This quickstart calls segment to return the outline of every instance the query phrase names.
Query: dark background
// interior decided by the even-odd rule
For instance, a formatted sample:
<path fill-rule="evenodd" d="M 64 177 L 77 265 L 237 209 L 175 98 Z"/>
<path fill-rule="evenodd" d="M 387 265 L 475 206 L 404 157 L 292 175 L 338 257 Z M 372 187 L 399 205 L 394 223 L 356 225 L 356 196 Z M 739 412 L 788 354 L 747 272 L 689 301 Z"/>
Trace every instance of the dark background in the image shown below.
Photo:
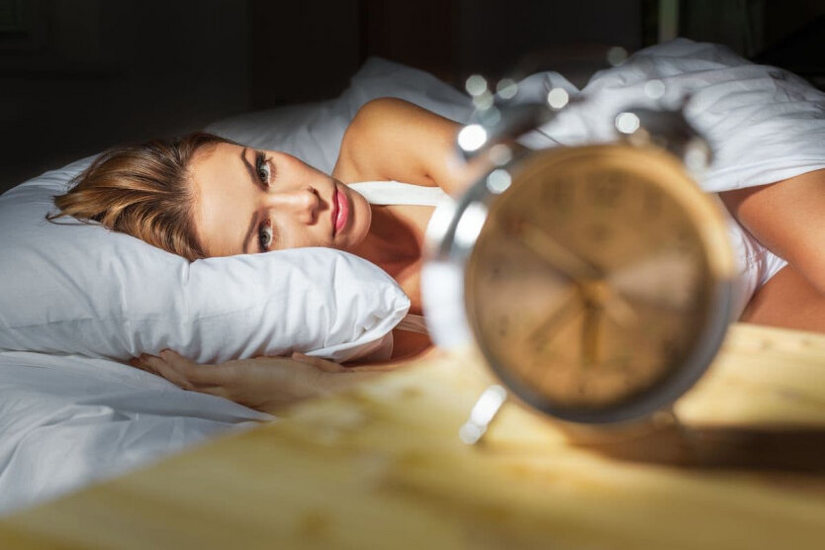
<path fill-rule="evenodd" d="M 825 0 L 445 0 L 394 1 L 390 0 L 237 0 L 0 0 L 0 192 L 46 170 L 97 152 L 115 143 L 187 132 L 232 114 L 337 96 L 367 57 L 374 54 L 427 70 L 460 88 L 468 75 L 477 72 L 492 77 L 506 75 L 525 54 L 540 52 L 546 68 L 560 71 L 581 86 L 593 71 L 606 66 L 605 53 L 610 46 L 621 46 L 630 52 L 676 35 L 724 43 L 748 58 L 791 69 L 825 89 Z"/>

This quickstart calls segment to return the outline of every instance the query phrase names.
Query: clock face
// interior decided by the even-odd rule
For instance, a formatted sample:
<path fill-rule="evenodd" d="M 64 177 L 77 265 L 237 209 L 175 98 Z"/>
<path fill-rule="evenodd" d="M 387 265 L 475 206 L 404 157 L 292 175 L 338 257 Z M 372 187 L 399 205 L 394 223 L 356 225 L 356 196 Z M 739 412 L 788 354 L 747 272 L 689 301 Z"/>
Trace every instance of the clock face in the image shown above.
<path fill-rule="evenodd" d="M 642 156 L 628 147 L 590 147 L 589 155 L 546 153 L 513 170 L 513 181 L 508 190 L 495 198 L 468 261 L 465 289 L 469 320 L 484 354 L 504 381 L 529 403 L 561 416 L 609 410 L 627 405 L 669 383 L 701 343 L 713 304 L 717 280 L 702 225 L 703 209 L 692 208 L 696 201 L 709 200 L 669 162 Z"/>

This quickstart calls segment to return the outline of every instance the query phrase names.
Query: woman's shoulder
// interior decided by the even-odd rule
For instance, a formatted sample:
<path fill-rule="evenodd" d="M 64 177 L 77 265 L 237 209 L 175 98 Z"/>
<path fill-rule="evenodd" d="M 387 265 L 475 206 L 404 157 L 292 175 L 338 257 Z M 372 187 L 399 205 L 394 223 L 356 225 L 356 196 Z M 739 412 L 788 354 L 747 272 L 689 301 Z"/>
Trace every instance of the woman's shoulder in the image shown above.
<path fill-rule="evenodd" d="M 431 117 L 436 117 L 437 115 L 408 101 L 393 97 L 380 97 L 369 101 L 363 104 L 356 113 L 347 130 L 350 137 L 361 138 L 383 132 L 387 129 L 396 127 L 400 124 L 420 123 Z"/>
<path fill-rule="evenodd" d="M 343 181 L 384 180 L 395 180 L 427 186 L 437 186 L 438 179 L 434 177 L 433 168 L 444 164 L 448 155 L 452 153 L 458 124 L 406 101 L 396 98 L 385 97 L 372 100 L 361 107 L 345 132 L 333 175 Z"/>
<path fill-rule="evenodd" d="M 360 107 L 355 116 L 346 129 L 342 139 L 338 157 L 333 175 L 345 182 L 369 180 L 383 180 L 391 178 L 380 170 L 384 166 L 380 159 L 381 155 L 390 154 L 386 149 L 384 139 L 392 128 L 403 128 L 406 122 L 404 112 L 411 103 L 395 98 L 383 97 L 369 101 Z"/>

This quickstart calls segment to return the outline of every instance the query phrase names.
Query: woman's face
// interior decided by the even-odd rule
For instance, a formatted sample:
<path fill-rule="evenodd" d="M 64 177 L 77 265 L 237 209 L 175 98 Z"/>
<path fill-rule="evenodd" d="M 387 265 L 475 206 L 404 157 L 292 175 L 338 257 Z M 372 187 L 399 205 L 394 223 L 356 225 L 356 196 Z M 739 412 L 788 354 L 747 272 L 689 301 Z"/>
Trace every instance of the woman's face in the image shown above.
<path fill-rule="evenodd" d="M 195 228 L 208 256 L 222 256 L 301 247 L 328 247 L 351 251 L 367 236 L 371 220 L 371 211 L 365 199 L 342 183 L 290 155 L 274 151 L 260 151 L 233 144 L 220 143 L 195 155 L 190 165 L 190 173 L 196 193 L 194 215 Z"/>

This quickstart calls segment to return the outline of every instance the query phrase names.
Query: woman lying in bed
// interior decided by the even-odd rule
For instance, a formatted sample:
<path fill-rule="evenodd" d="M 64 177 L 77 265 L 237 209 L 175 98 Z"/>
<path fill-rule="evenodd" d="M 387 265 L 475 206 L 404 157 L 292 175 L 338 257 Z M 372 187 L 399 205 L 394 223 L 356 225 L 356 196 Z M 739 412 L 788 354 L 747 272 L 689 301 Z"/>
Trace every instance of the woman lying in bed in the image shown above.
<path fill-rule="evenodd" d="M 258 151 L 206 134 L 193 134 L 176 143 L 154 142 L 146 145 L 110 151 L 98 159 L 83 175 L 76 187 L 55 200 L 64 214 L 97 221 L 189 259 L 311 246 L 330 247 L 351 252 L 380 266 L 394 278 L 411 299 L 411 314 L 421 314 L 420 272 L 423 235 L 434 208 L 422 206 L 373 206 L 345 184 L 363 181 L 398 181 L 440 189 L 457 196 L 471 178 L 455 159 L 454 146 L 458 124 L 403 101 L 385 98 L 366 103 L 347 129 L 333 173 L 329 176 L 289 155 L 275 151 Z M 825 332 L 825 252 L 820 252 L 820 235 L 825 234 L 825 169 L 771 184 L 719 194 L 733 216 L 765 246 L 789 263 L 754 296 L 741 320 Z M 291 358 L 262 357 L 210 366 L 197 365 L 170 350 L 158 357 L 143 355 L 132 363 L 161 375 L 183 388 L 222 396 L 252 407 L 268 410 L 292 401 L 346 387 L 390 367 L 366 366 L 345 368 L 333 363 L 296 354 Z M 417 355 L 432 345 L 427 335 L 395 330 L 394 358 Z"/>

